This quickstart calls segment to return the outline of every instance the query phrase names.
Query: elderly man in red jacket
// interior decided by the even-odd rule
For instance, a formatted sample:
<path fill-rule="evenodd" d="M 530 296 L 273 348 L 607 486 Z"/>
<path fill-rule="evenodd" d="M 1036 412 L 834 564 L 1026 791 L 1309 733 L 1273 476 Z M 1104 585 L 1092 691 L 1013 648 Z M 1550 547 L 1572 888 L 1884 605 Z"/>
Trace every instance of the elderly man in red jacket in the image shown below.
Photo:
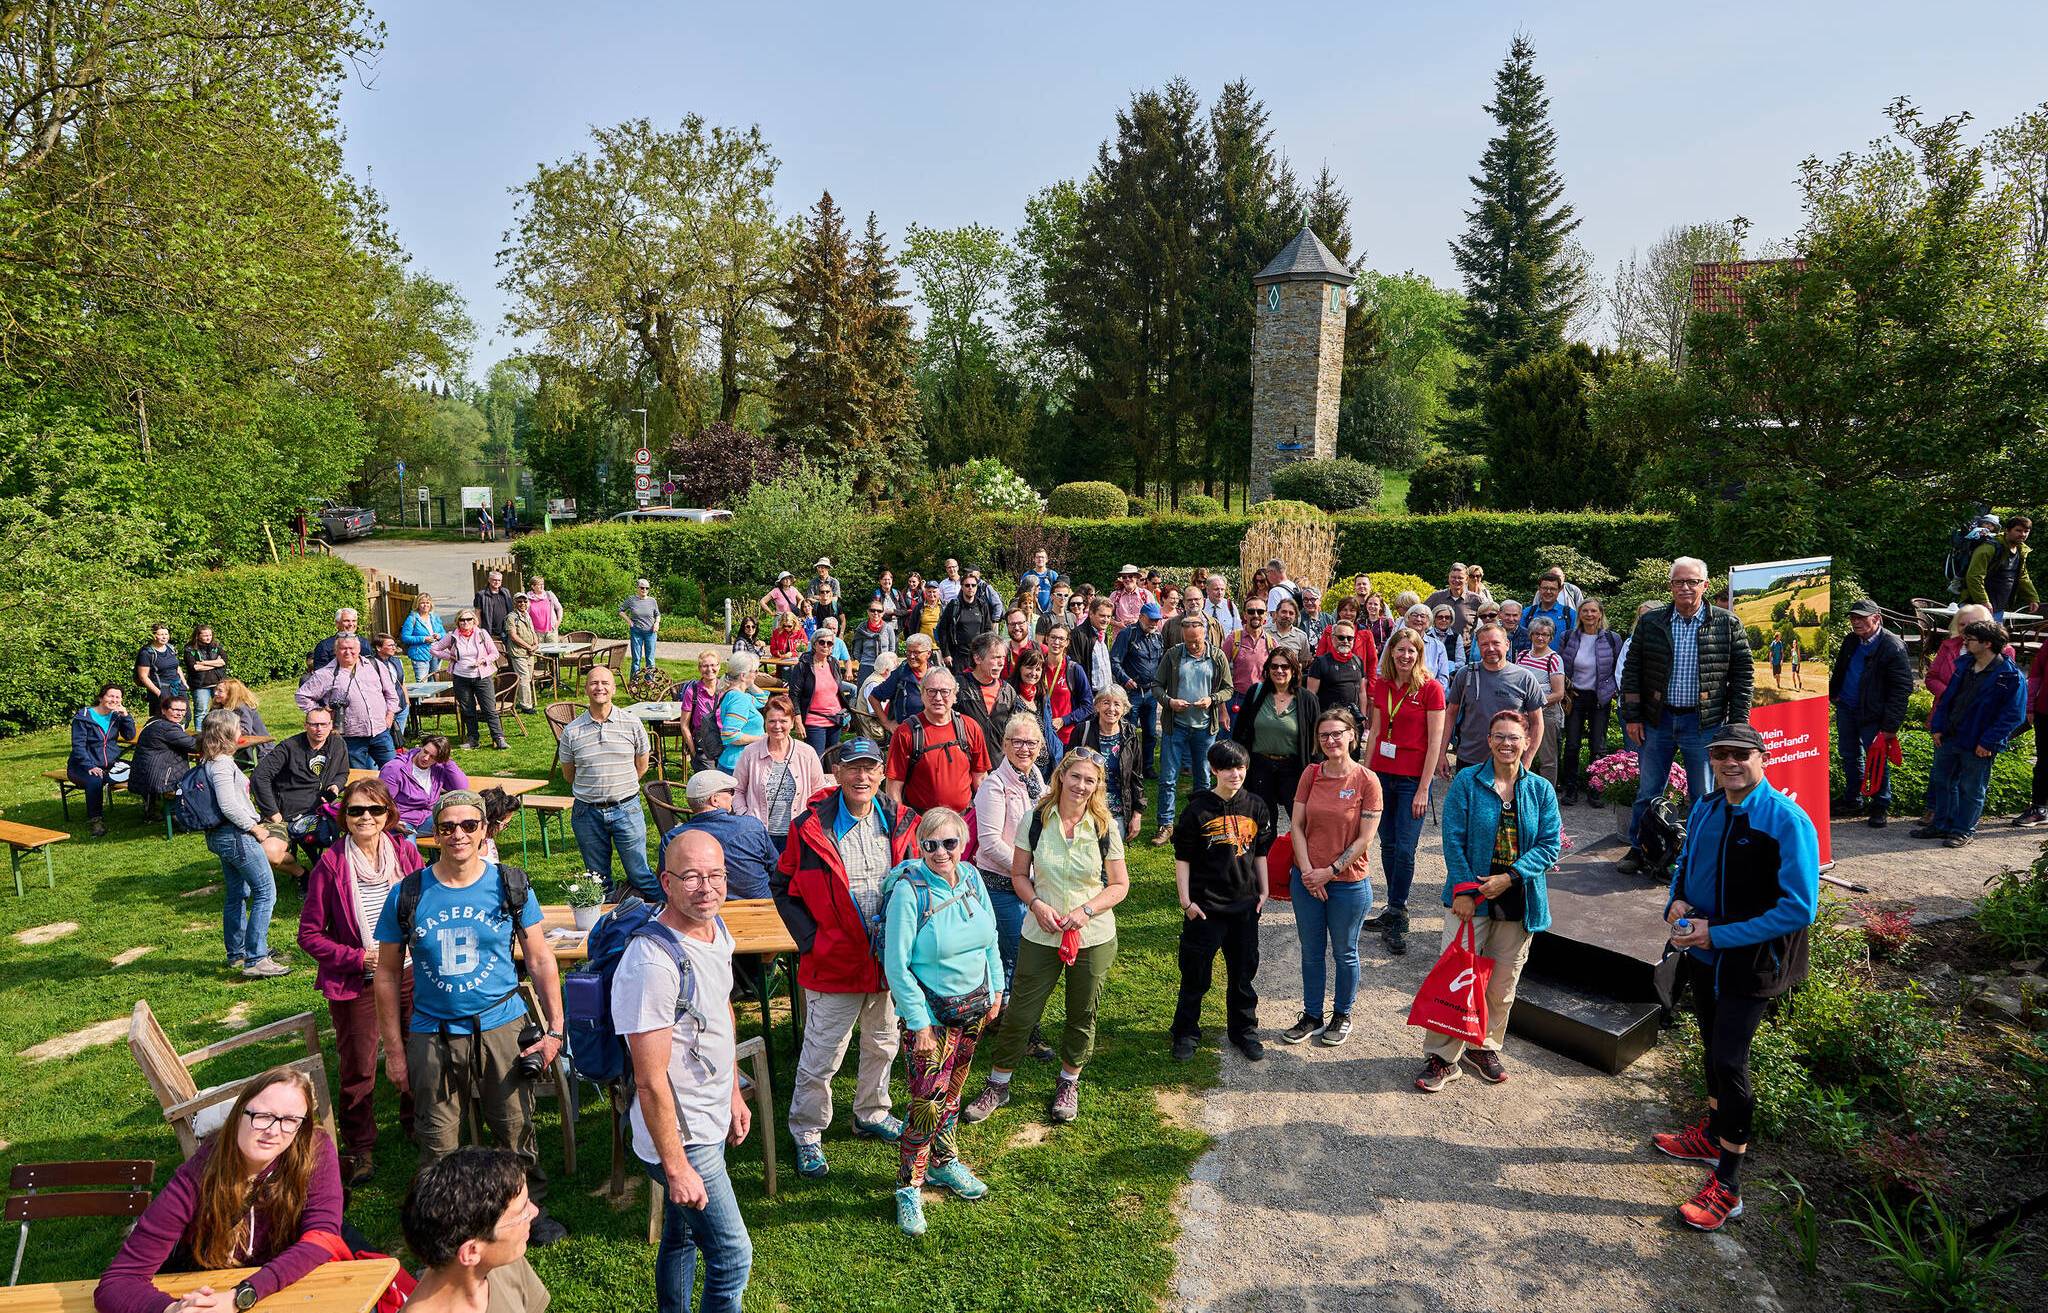
<path fill-rule="evenodd" d="M 890 1073 L 899 1047 L 897 1019 L 881 968 L 869 945 L 868 927 L 881 906 L 882 883 L 889 870 L 912 855 L 916 814 L 882 795 L 883 751 L 872 739 L 857 737 L 844 740 L 834 750 L 832 770 L 838 786 L 820 791 L 792 822 L 782 860 L 771 882 L 777 908 L 799 949 L 798 984 L 805 990 L 807 1018 L 788 1119 L 800 1175 L 817 1179 L 829 1171 L 820 1140 L 833 1115 L 831 1085 L 857 1026 L 860 1039 L 852 1128 L 855 1134 L 896 1142 L 904 1124 L 891 1112 Z"/>

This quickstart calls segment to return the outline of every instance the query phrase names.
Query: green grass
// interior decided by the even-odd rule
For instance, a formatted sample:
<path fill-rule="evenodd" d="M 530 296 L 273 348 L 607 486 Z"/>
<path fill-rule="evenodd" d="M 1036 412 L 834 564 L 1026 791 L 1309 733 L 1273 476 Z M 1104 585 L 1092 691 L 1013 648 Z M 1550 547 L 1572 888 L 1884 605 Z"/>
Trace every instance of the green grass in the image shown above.
<path fill-rule="evenodd" d="M 780 1194 L 765 1200 L 757 1140 L 732 1154 L 738 1195 L 756 1246 L 748 1309 L 1152 1308 L 1164 1297 L 1173 1267 L 1174 1203 L 1205 1138 L 1165 1117 L 1154 1095 L 1213 1084 L 1217 1068 L 1211 1049 L 1188 1068 L 1169 1061 L 1165 1037 L 1174 1001 L 1177 916 L 1169 859 L 1142 842 L 1132 853 L 1134 892 L 1118 913 L 1121 951 L 1100 1009 L 1098 1049 L 1083 1086 L 1083 1119 L 1051 1130 L 1043 1112 L 1053 1072 L 1034 1062 L 1017 1075 L 1018 1100 L 985 1123 L 961 1129 L 962 1155 L 992 1186 L 981 1203 L 932 1198 L 929 1235 L 912 1242 L 893 1226 L 894 1150 L 847 1136 L 852 1061 L 841 1078 L 828 1179 L 811 1183 L 794 1176 L 786 1130 L 780 1133 Z M 56 846 L 57 889 L 43 887 L 40 860 L 26 865 L 27 897 L 0 891 L 0 1170 L 22 1161 L 147 1157 L 157 1161 L 159 1185 L 179 1158 L 176 1143 L 123 1039 L 62 1060 L 31 1062 L 21 1051 L 52 1037 L 129 1014 L 136 999 L 148 999 L 174 1045 L 185 1051 L 226 1037 L 222 1017 L 239 1002 L 251 1005 L 241 1029 L 309 1009 L 327 1025 L 308 959 L 294 951 L 290 977 L 252 982 L 223 973 L 219 894 L 185 896 L 220 881 L 218 866 L 197 835 L 170 840 L 141 822 L 136 801 L 118 795 L 109 806 L 110 835 Z M 649 1305 L 654 1249 L 645 1242 L 645 1194 L 619 1211 L 595 1196 L 609 1172 L 608 1116 L 592 1091 L 579 1126 L 580 1176 L 562 1180 L 561 1120 L 552 1097 L 540 1101 L 541 1159 L 554 1180 L 548 1207 L 572 1228 L 572 1238 L 532 1257 L 563 1313 Z M 84 832 L 77 799 L 67 828 L 42 770 L 62 766 L 66 740 L 58 731 L 0 741 L 0 806 L 9 820 Z M 354 1195 L 348 1216 L 381 1247 L 403 1254 L 395 1218 L 414 1165 L 410 1147 L 399 1142 L 394 1093 L 380 1082 L 378 1177 Z M 36 1225 L 22 1279 L 27 1282 L 95 1277 L 120 1242 L 115 1223 L 55 1221 Z M 526 738 L 507 724 L 511 751 L 463 753 L 463 765 L 480 773 L 544 775 L 553 745 L 545 725 L 528 717 Z M 289 1055 L 285 1046 L 233 1055 L 200 1068 L 202 1084 L 249 1074 Z M 560 848 L 546 861 L 534 843 L 531 866 L 544 901 L 580 863 Z M 783 1125 L 794 1056 L 786 1020 L 778 1030 L 776 1124 Z M 300 899 L 295 885 L 282 882 L 271 941 L 292 945 Z M 282 734 L 299 728 L 287 687 L 261 690 L 267 722 Z M 11 937 L 21 929 L 69 920 L 82 929 L 51 944 L 27 949 Z M 144 944 L 155 950 L 126 967 L 111 967 L 113 956 Z M 742 1008 L 742 1035 L 756 1033 L 758 1013 Z M 1211 1032 L 1220 1025 L 1221 988 L 1212 997 Z M 1055 1033 L 1060 1006 L 1056 998 L 1046 1024 Z"/>
<path fill-rule="evenodd" d="M 1383 488 L 1376 508 L 1383 514 L 1405 514 L 1407 509 L 1406 500 L 1411 472 L 1382 468 Z"/>

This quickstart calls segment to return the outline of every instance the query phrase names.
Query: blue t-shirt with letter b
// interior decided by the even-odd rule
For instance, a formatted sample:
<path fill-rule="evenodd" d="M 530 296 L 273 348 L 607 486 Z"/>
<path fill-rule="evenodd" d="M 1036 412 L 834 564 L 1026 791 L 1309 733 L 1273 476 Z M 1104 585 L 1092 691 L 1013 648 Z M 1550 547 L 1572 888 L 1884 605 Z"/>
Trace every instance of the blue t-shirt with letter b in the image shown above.
<path fill-rule="evenodd" d="M 497 864 L 487 862 L 483 875 L 469 887 L 451 888 L 439 882 L 431 865 L 423 869 L 421 896 L 415 912 L 410 950 L 413 962 L 414 1005 L 409 1028 L 415 1032 L 438 1032 L 442 1023 L 458 1023 L 464 1031 L 473 1016 L 480 1030 L 490 1030 L 527 1016 L 525 1005 L 515 992 L 517 985 L 512 946 L 517 932 L 504 912 L 502 882 Z M 393 887 L 378 920 L 375 936 L 379 944 L 401 942 L 397 905 L 402 883 Z M 535 925 L 543 919 L 538 900 L 529 889 L 519 928 Z"/>

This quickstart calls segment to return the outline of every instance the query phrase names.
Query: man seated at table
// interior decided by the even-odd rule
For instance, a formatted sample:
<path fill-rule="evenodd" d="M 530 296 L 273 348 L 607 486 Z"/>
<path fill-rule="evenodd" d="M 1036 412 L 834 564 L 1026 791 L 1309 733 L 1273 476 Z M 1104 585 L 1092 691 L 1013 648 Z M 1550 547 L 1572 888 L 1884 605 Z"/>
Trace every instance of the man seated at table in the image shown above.
<path fill-rule="evenodd" d="M 685 791 L 691 814 L 663 834 L 660 847 L 665 852 L 677 835 L 692 831 L 708 833 L 720 843 L 724 854 L 730 898 L 759 899 L 771 897 L 771 872 L 780 858 L 771 835 L 761 818 L 733 811 L 738 784 L 734 776 L 719 770 L 701 770 L 691 776 Z"/>
<path fill-rule="evenodd" d="M 274 866 L 293 875 L 304 873 L 290 855 L 294 844 L 305 851 L 309 864 L 330 844 L 338 831 L 331 819 L 321 816 L 320 803 L 338 800 L 348 780 L 349 762 L 344 746 L 333 735 L 333 713 L 323 705 L 306 712 L 305 730 L 276 744 L 258 760 L 251 779 L 251 798 L 268 826 L 270 837 L 263 842 L 266 855 Z"/>
<path fill-rule="evenodd" d="M 419 1171 L 403 1204 L 400 1220 L 408 1248 L 425 1265 L 405 1306 L 412 1313 L 468 1313 L 481 1307 L 488 1313 L 544 1313 L 552 1298 L 525 1257 L 531 1226 L 537 1215 L 518 1156 L 500 1148 L 466 1147 Z"/>

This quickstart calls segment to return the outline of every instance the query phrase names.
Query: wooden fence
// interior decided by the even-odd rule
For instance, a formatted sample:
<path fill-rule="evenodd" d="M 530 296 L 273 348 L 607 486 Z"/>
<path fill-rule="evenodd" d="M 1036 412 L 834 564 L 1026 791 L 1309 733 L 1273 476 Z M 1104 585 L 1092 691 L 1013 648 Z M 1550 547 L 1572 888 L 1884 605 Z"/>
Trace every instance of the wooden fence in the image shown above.
<path fill-rule="evenodd" d="M 509 554 L 500 557 L 476 559 L 472 563 L 473 592 L 483 591 L 488 585 L 488 575 L 493 569 L 503 573 L 505 587 L 511 591 L 520 591 L 523 586 L 523 573 L 517 559 Z"/>

